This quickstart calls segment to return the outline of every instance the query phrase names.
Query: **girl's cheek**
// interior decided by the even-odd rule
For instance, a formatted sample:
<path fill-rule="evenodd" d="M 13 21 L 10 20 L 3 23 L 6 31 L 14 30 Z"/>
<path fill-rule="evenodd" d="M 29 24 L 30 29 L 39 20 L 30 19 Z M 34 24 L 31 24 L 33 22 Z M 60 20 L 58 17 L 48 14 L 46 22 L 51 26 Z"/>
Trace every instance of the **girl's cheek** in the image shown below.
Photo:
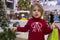
<path fill-rule="evenodd" d="M 35 15 L 35 12 L 33 12 L 32 15 Z"/>

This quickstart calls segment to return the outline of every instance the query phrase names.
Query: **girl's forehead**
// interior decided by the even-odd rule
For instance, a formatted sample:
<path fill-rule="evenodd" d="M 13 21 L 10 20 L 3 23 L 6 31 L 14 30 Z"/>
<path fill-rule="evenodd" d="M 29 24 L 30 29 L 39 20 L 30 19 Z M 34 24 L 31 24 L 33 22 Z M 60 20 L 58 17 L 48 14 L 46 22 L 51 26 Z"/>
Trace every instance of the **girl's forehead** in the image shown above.
<path fill-rule="evenodd" d="M 34 7 L 39 7 L 36 5 L 34 5 Z"/>
<path fill-rule="evenodd" d="M 39 9 L 39 7 L 38 6 L 34 6 L 33 9 Z"/>

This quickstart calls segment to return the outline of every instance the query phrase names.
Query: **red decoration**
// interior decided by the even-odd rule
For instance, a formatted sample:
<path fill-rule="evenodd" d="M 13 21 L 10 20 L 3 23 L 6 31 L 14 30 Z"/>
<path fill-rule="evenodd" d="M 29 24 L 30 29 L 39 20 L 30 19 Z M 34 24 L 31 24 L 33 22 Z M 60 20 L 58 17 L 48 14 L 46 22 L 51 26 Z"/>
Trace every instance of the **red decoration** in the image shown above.
<path fill-rule="evenodd" d="M 9 14 L 10 18 L 11 17 L 15 15 L 12 13 Z"/>

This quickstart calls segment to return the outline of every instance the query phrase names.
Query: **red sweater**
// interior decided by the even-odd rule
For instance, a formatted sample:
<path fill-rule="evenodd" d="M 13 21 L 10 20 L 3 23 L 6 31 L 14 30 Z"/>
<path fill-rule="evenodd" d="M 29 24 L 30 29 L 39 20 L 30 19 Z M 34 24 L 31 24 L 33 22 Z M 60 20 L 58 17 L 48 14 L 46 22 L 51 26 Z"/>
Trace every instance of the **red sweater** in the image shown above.
<path fill-rule="evenodd" d="M 29 30 L 28 40 L 45 40 L 44 37 L 45 34 L 50 34 L 48 33 L 52 32 L 51 28 L 49 27 L 48 26 L 45 21 L 45 20 L 38 18 L 33 18 L 35 17 L 31 18 L 25 26 L 26 27 L 19 27 L 21 26 L 17 27 L 17 29 L 18 31 L 23 32 L 27 32 Z"/>

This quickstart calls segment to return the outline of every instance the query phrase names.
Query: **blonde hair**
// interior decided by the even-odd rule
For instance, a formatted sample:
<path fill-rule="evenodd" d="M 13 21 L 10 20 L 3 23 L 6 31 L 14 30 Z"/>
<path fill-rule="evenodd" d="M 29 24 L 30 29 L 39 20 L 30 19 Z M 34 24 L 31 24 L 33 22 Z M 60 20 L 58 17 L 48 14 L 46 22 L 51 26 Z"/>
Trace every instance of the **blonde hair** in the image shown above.
<path fill-rule="evenodd" d="M 41 4 L 33 4 L 32 6 L 31 4 L 30 10 L 30 14 L 32 17 L 32 12 L 35 6 L 39 7 L 40 13 L 41 11 L 41 17 L 43 13 L 43 8 Z"/>

